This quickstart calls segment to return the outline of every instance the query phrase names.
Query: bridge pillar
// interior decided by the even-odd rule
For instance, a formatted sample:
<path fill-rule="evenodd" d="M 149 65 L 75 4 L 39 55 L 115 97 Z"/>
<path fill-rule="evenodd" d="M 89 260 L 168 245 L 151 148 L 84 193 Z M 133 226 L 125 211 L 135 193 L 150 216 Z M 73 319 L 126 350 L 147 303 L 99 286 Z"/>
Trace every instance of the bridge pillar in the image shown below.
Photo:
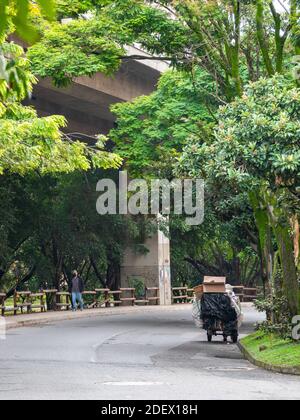
<path fill-rule="evenodd" d="M 125 252 L 123 263 L 121 269 L 121 283 L 122 287 L 128 287 L 131 279 L 137 278 L 143 280 L 146 287 L 159 287 L 160 305 L 169 305 L 172 303 L 171 294 L 171 280 L 170 257 L 170 240 L 159 230 L 149 238 L 148 238 L 144 244 L 148 252 L 144 254 L 134 252 L 133 250 L 128 248 Z"/>

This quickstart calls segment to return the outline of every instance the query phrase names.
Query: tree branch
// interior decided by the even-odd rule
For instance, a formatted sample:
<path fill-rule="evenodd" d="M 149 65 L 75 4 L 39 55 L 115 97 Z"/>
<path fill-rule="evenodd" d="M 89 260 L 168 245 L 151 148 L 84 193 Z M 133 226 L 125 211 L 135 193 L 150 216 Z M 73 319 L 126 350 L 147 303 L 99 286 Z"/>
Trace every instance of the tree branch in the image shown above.
<path fill-rule="evenodd" d="M 16 289 L 23 285 L 31 279 L 36 270 L 37 266 L 36 263 L 29 271 L 17 284 L 17 285 L 9 290 L 6 295 L 6 299 L 7 299 L 13 295 Z"/>
<path fill-rule="evenodd" d="M 96 276 L 100 282 L 103 286 L 104 287 L 106 287 L 106 283 L 103 279 L 98 269 L 93 257 L 90 257 L 90 261 Z"/>

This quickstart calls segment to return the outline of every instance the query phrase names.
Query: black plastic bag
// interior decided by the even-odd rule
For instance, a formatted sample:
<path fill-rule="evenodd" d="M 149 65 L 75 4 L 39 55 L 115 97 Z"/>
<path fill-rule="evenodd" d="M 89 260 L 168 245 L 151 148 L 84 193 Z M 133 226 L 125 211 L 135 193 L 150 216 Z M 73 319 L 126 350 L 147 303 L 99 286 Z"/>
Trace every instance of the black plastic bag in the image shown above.
<path fill-rule="evenodd" d="M 237 321 L 237 314 L 235 310 L 231 305 L 231 301 L 229 296 L 225 294 L 219 293 L 213 293 L 209 294 L 205 293 L 202 297 L 201 304 L 201 319 L 204 321 L 210 318 L 216 319 L 226 323 Z"/>

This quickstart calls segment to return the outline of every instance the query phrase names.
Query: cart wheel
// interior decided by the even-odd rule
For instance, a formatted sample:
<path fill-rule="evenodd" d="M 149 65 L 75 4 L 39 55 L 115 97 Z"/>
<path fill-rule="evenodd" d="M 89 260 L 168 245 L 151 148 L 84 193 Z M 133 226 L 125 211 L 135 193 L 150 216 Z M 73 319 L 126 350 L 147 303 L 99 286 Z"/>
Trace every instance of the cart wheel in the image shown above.
<path fill-rule="evenodd" d="M 232 341 L 235 345 L 238 341 L 238 332 L 234 332 L 231 336 Z"/>
<path fill-rule="evenodd" d="M 212 342 L 212 334 L 208 333 L 207 336 L 208 342 Z"/>

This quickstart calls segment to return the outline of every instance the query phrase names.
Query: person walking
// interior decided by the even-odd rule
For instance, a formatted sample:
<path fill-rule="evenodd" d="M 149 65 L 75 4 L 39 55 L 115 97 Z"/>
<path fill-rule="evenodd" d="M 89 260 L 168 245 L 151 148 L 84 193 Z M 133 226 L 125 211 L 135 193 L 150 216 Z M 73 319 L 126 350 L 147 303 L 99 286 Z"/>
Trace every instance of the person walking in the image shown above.
<path fill-rule="evenodd" d="M 73 311 L 77 311 L 77 302 L 79 303 L 81 312 L 83 310 L 84 306 L 82 295 L 82 293 L 84 289 L 84 285 L 82 280 L 78 274 L 79 273 L 75 270 L 74 269 L 71 287 L 72 303 L 72 307 Z"/>

